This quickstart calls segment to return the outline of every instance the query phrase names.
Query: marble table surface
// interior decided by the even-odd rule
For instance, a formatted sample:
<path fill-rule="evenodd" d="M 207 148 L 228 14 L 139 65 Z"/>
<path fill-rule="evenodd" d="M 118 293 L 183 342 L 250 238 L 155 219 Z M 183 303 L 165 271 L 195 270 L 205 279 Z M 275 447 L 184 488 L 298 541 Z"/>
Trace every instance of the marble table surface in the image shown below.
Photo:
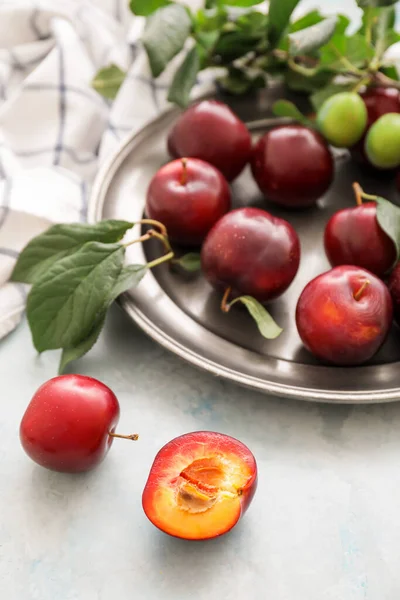
<path fill-rule="evenodd" d="M 194 369 L 153 343 L 131 323 L 118 307 L 113 307 L 102 338 L 90 354 L 76 365 L 81 372 L 101 379 L 115 391 L 122 406 L 120 430 L 141 433 L 138 443 L 115 443 L 106 461 L 90 474 L 75 476 L 49 472 L 29 461 L 19 445 L 18 430 L 20 419 L 33 393 L 46 380 L 56 375 L 58 352 L 35 356 L 26 322 L 0 344 L 1 411 L 0 416 L 0 598 L 7 600 L 130 600 L 141 597 L 147 600 L 254 600 L 397 600 L 400 595 L 399 559 L 400 555 L 400 403 L 360 407 L 319 405 L 271 398 L 239 388 Z M 232 533 L 211 542 L 186 542 L 171 538 L 154 529 L 141 510 L 141 493 L 151 464 L 158 449 L 174 436 L 200 429 L 216 430 L 238 437 L 252 449 L 259 464 L 259 488 L 249 512 Z"/>

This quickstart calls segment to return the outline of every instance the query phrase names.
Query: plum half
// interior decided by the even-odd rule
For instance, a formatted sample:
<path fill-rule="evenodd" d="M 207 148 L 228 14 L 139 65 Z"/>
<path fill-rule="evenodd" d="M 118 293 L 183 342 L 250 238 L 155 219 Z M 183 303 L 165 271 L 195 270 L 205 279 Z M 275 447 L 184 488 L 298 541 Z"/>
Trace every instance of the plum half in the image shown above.
<path fill-rule="evenodd" d="M 171 536 L 191 540 L 203 540 L 220 536 L 233 528 L 244 514 L 255 494 L 257 483 L 257 467 L 255 458 L 249 449 L 241 442 L 234 438 L 220 433 L 205 431 L 199 431 L 180 436 L 167 443 L 158 453 L 151 468 L 142 498 L 142 503 L 145 514 L 156 527 Z"/>

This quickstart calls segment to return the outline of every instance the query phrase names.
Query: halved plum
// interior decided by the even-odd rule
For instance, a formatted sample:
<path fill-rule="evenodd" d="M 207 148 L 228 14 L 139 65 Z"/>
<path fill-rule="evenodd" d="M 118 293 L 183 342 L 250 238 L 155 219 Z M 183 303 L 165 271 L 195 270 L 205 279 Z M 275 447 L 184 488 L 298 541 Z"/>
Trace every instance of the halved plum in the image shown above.
<path fill-rule="evenodd" d="M 203 540 L 220 536 L 233 528 L 247 509 L 254 495 L 257 484 L 257 466 L 253 454 L 243 443 L 229 436 L 214 432 L 200 431 L 183 435 L 171 441 L 160 450 L 153 463 L 142 497 L 143 508 L 150 521 L 163 532 L 179 538 L 194 540 Z"/>

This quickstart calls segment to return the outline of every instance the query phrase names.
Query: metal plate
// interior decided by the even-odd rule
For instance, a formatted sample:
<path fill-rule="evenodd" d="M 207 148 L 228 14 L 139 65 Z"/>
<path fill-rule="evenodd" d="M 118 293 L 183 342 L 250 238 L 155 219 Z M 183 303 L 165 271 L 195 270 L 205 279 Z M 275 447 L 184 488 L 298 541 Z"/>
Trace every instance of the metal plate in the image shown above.
<path fill-rule="evenodd" d="M 277 340 L 267 341 L 259 335 L 255 325 L 244 310 L 237 309 L 225 316 L 219 309 L 220 296 L 206 283 L 201 275 L 189 276 L 173 273 L 164 264 L 147 274 L 139 286 L 121 297 L 122 306 L 131 318 L 158 343 L 195 365 L 222 377 L 267 393 L 305 400 L 344 403 L 373 403 L 393 401 L 400 399 L 400 331 L 395 325 L 385 345 L 369 364 L 355 368 L 343 368 L 321 365 L 303 347 L 297 333 L 294 316 L 298 297 L 307 282 L 329 268 L 323 249 L 322 237 L 325 224 L 333 212 L 354 202 L 351 185 L 357 179 L 369 193 L 378 193 L 396 201 L 393 181 L 363 174 L 342 154 L 336 161 L 336 182 L 315 208 L 294 212 L 279 209 L 261 197 L 248 170 L 233 184 L 234 206 L 252 205 L 262 207 L 290 221 L 299 233 L 302 247 L 301 267 L 294 282 L 286 293 L 267 307 L 285 331 Z M 114 218 L 137 221 L 142 218 L 146 192 L 150 179 L 159 167 L 169 160 L 166 150 L 167 133 L 181 111 L 172 108 L 134 135 L 130 136 L 100 172 L 93 189 L 89 217 L 91 221 Z M 276 90 L 261 97 L 258 102 L 236 101 L 233 109 L 247 121 L 271 116 L 268 110 Z M 140 243 L 127 248 L 127 261 L 141 264 L 160 255 L 160 247 L 148 242 L 145 249 Z M 141 232 L 137 229 L 129 232 L 130 239 Z"/>

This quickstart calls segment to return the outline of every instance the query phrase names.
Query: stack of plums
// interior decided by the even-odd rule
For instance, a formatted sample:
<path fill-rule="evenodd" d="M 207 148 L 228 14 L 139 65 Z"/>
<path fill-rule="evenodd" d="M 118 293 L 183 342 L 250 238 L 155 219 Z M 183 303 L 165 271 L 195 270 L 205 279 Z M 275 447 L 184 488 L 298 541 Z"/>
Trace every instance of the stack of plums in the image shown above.
<path fill-rule="evenodd" d="M 400 91 L 373 87 L 362 94 L 342 93 L 331 97 L 322 106 L 312 127 L 297 123 L 273 126 L 254 143 L 246 126 L 228 106 L 216 100 L 204 100 L 193 105 L 180 115 L 168 136 L 168 150 L 173 160 L 162 167 L 151 180 L 147 193 L 146 216 L 165 224 L 172 242 L 182 246 L 201 246 L 201 268 L 208 282 L 223 295 L 232 298 L 250 296 L 262 304 L 278 297 L 287 290 L 297 273 L 300 261 L 300 241 L 291 223 L 258 208 L 248 207 L 231 210 L 231 182 L 239 176 L 248 163 L 256 183 L 267 200 L 293 211 L 312 206 L 326 193 L 334 179 L 334 162 L 331 146 L 348 148 L 353 156 L 377 169 L 392 170 L 400 166 Z M 359 203 L 353 207 L 339 211 L 327 223 L 324 242 L 327 256 L 333 268 L 309 282 L 299 298 L 295 317 L 299 334 L 306 348 L 322 361 L 340 365 L 357 365 L 368 361 L 382 345 L 392 324 L 393 308 L 400 313 L 400 270 L 396 267 L 397 251 L 394 242 L 378 223 L 376 202 Z M 389 286 L 385 283 L 391 272 Z M 400 187 L 400 172 L 396 178 Z"/>

